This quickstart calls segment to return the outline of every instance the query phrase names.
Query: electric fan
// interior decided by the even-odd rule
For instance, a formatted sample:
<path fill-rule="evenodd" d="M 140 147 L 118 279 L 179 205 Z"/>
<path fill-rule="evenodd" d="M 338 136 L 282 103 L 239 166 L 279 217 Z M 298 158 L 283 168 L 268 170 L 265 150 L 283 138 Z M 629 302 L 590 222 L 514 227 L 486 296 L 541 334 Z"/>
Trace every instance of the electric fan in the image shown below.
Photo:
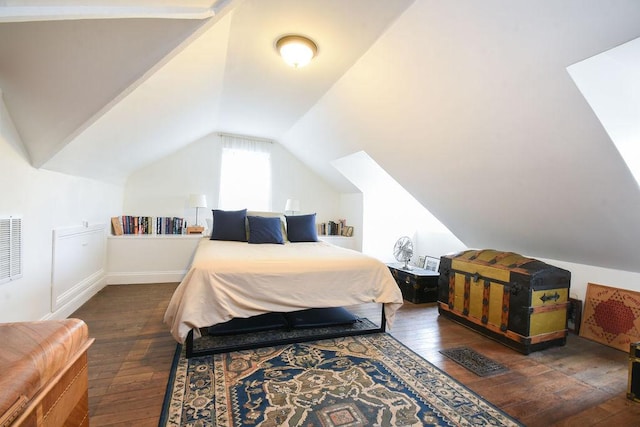
<path fill-rule="evenodd" d="M 413 244 L 410 238 L 406 236 L 402 236 L 395 242 L 393 253 L 396 260 L 404 263 L 403 269 L 407 270 L 411 270 L 408 264 L 413 254 Z"/>

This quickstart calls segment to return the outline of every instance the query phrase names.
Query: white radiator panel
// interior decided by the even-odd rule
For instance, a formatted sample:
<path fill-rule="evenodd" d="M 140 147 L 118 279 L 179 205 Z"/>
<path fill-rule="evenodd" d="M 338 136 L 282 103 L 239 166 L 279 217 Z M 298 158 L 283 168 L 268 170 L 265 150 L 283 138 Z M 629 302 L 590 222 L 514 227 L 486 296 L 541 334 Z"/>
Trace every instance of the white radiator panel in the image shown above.
<path fill-rule="evenodd" d="M 53 231 L 52 301 L 52 308 L 54 312 L 79 297 L 84 292 L 105 279 L 106 265 L 106 224 L 98 224 L 85 227 L 59 228 Z"/>

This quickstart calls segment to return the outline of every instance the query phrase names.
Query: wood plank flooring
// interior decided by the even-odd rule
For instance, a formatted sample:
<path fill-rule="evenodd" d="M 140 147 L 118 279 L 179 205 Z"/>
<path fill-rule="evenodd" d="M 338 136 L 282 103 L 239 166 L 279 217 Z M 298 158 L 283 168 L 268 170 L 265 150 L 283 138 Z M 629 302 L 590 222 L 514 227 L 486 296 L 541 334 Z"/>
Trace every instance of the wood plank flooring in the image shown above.
<path fill-rule="evenodd" d="M 438 315 L 435 304 L 412 304 L 407 302 L 398 313 L 391 334 L 414 351 L 529 427 L 566 426 L 640 426 L 640 404 L 626 399 L 628 375 L 628 354 L 570 334 L 567 345 L 553 348 L 525 356 Z M 108 285 L 72 315 L 88 323 L 90 335 L 97 340 L 89 351 L 89 379 L 90 421 L 92 426 L 157 426 L 175 345 L 162 320 L 168 302 L 177 284 Z M 479 377 L 439 353 L 441 348 L 468 346 L 507 366 L 509 372 L 491 377 Z M 360 306 L 353 310 L 372 319 L 379 317 L 379 306 Z"/>

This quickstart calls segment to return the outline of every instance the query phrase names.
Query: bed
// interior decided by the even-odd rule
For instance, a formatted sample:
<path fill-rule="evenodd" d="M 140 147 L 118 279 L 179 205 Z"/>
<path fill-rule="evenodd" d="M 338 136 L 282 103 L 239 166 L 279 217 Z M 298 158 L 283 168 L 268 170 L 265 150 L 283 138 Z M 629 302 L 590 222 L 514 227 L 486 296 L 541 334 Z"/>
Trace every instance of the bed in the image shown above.
<path fill-rule="evenodd" d="M 281 244 L 252 244 L 244 241 L 212 240 L 204 237 L 197 247 L 190 269 L 174 293 L 167 308 L 164 319 L 176 341 L 180 343 L 200 337 L 200 329 L 224 323 L 236 318 L 247 318 L 273 312 L 291 312 L 308 308 L 329 307 L 339 307 L 373 302 L 382 304 L 381 331 L 387 325 L 391 327 L 397 310 L 402 304 L 402 295 L 387 266 L 378 260 L 359 252 L 339 247 L 323 241 L 311 241 L 291 242 L 287 239 Z"/>

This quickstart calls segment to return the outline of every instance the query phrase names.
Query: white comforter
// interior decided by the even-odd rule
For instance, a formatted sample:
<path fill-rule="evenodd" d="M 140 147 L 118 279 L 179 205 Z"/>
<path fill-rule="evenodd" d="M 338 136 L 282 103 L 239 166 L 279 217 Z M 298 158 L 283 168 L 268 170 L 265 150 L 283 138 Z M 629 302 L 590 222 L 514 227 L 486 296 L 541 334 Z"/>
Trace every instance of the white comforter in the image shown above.
<path fill-rule="evenodd" d="M 402 304 L 402 295 L 388 268 L 384 263 L 358 252 L 338 247 L 325 242 L 273 244 L 249 244 L 245 242 L 213 241 L 204 238 L 198 246 L 191 268 L 173 295 L 165 314 L 164 321 L 169 325 L 172 336 L 179 342 L 183 343 L 189 331 L 194 328 L 195 337 L 199 336 L 198 328 L 225 322 L 233 318 L 244 318 L 268 312 L 284 312 L 316 307 L 337 307 L 372 302 L 383 303 L 387 325 L 391 327 L 397 310 Z"/>

